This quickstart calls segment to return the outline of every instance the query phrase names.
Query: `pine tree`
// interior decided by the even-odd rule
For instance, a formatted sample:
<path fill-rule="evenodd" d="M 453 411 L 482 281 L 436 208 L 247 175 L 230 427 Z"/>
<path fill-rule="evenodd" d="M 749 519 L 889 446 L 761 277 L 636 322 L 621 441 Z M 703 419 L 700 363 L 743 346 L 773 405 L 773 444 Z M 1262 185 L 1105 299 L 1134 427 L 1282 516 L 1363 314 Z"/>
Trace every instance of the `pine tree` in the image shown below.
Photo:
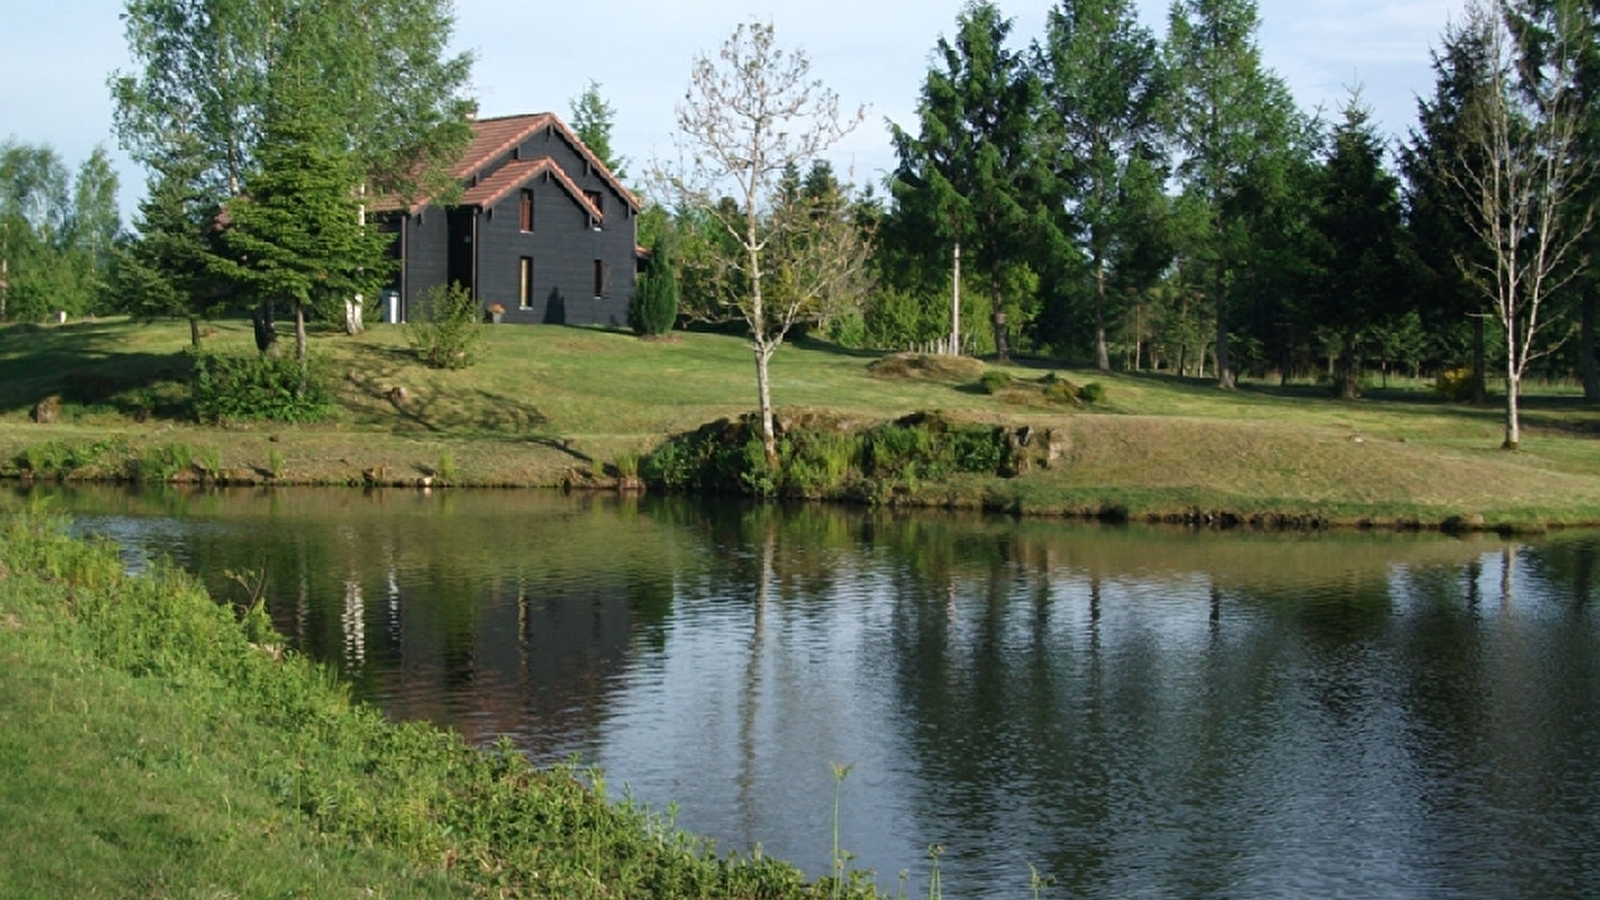
<path fill-rule="evenodd" d="M 1333 131 L 1332 150 L 1322 170 L 1313 222 L 1318 236 L 1313 321 L 1335 337 L 1339 345 L 1338 396 L 1348 399 L 1357 396 L 1363 342 L 1376 336 L 1387 321 L 1398 316 L 1394 298 L 1405 293 L 1400 290 L 1401 219 L 1397 179 L 1383 168 L 1384 144 L 1371 125 L 1369 111 L 1353 96 L 1344 109 L 1344 121 Z"/>
<path fill-rule="evenodd" d="M 1215 353 L 1219 386 L 1230 390 L 1237 380 L 1228 349 L 1234 272 L 1247 254 L 1251 225 L 1239 200 L 1246 186 L 1256 194 L 1256 209 L 1270 209 L 1272 195 L 1283 192 L 1268 180 L 1286 177 L 1290 167 L 1270 157 L 1292 152 L 1298 116 L 1287 88 L 1278 76 L 1262 68 L 1255 39 L 1260 23 L 1253 0 L 1178 0 L 1173 4 L 1166 46 L 1167 68 L 1174 76 L 1171 112 L 1177 145 L 1184 155 L 1178 169 L 1188 193 L 1204 209 L 1207 223 L 1192 251 L 1207 273 L 1203 286 L 1215 309 Z"/>
<path fill-rule="evenodd" d="M 355 296 L 372 296 L 384 282 L 393 264 L 387 252 L 388 237 L 362 221 L 361 204 L 353 186 L 360 182 L 358 161 L 340 145 L 336 120 L 290 68 L 275 78 L 272 108 L 258 152 L 260 168 L 246 184 L 246 194 L 227 203 L 229 221 L 221 236 L 227 252 L 215 265 L 220 274 L 248 285 L 260 300 L 292 303 L 296 325 L 296 356 L 301 368 L 300 394 L 304 394 L 308 377 L 306 325 L 308 314 L 341 319 L 345 302 Z"/>
<path fill-rule="evenodd" d="M 1013 26 L 989 0 L 973 0 L 959 14 L 954 42 L 940 38 L 935 52 L 936 66 L 927 73 L 918 110 L 920 129 L 915 136 L 896 126 L 892 129 L 899 162 L 892 188 L 900 215 L 917 220 L 919 229 L 938 238 L 952 255 L 951 353 L 960 353 L 961 269 L 964 254 L 985 277 L 989 292 L 997 355 L 1007 356 L 1008 307 L 1020 311 L 1018 286 L 1032 278 L 1028 262 L 1037 223 L 1037 164 L 1034 158 L 1038 82 L 1019 54 L 1004 46 Z"/>
<path fill-rule="evenodd" d="M 153 163 L 149 194 L 140 202 L 135 224 L 137 236 L 117 253 L 117 280 L 123 309 L 138 318 L 149 319 L 168 316 L 185 316 L 190 320 L 192 346 L 200 347 L 200 320 L 216 313 L 223 304 L 223 295 L 212 268 L 218 248 L 214 237 L 217 208 L 212 204 L 201 182 L 206 164 L 200 154 L 197 138 L 173 140 Z"/>
<path fill-rule="evenodd" d="M 615 115 L 615 108 L 605 100 L 600 92 L 601 84 L 591 79 L 582 94 L 571 101 L 571 126 L 575 134 L 615 177 L 622 179 L 626 177 L 623 168 L 626 164 L 626 159 L 615 156 L 611 144 Z"/>
<path fill-rule="evenodd" d="M 1039 52 L 1051 152 L 1048 164 L 1057 186 L 1056 228 L 1071 235 L 1086 260 L 1093 284 L 1094 358 L 1099 370 L 1110 371 L 1106 324 L 1118 280 L 1133 290 L 1149 282 L 1164 263 L 1151 240 L 1163 204 L 1157 188 L 1166 164 L 1160 155 L 1160 106 L 1165 77 L 1155 39 L 1149 30 L 1139 25 L 1129 0 L 1065 0 L 1048 14 L 1046 38 Z"/>
<path fill-rule="evenodd" d="M 640 277 L 629 316 L 631 326 L 638 335 L 662 335 L 670 331 L 675 325 L 678 313 L 679 290 L 677 276 L 670 254 L 669 244 L 665 236 L 658 236 L 650 249 L 650 258 L 645 271 Z"/>
<path fill-rule="evenodd" d="M 1410 281 L 1416 292 L 1414 304 L 1434 338 L 1444 362 L 1457 363 L 1464 360 L 1453 337 L 1464 330 L 1470 333 L 1465 355 L 1472 369 L 1472 400 L 1481 403 L 1486 397 L 1485 324 L 1488 315 L 1482 293 L 1470 282 L 1459 262 L 1465 260 L 1483 261 L 1485 249 L 1467 221 L 1469 203 L 1462 191 L 1461 167 L 1481 165 L 1468 137 L 1467 113 L 1481 102 L 1482 93 L 1489 89 L 1489 51 L 1480 31 L 1455 24 L 1445 30 L 1440 47 L 1431 57 L 1436 81 L 1432 97 L 1418 100 L 1418 121 L 1399 153 L 1400 170 L 1405 180 L 1405 214 L 1413 249 Z"/>

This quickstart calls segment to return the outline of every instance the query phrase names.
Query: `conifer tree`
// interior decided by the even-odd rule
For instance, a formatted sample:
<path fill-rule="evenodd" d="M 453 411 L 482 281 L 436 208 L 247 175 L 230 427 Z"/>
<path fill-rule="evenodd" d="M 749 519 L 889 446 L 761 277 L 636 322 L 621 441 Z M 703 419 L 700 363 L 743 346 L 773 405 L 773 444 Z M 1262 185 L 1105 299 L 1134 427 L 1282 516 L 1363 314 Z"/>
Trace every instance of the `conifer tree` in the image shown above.
<path fill-rule="evenodd" d="M 1397 179 L 1383 168 L 1384 144 L 1370 123 L 1370 113 L 1356 95 L 1345 105 L 1344 120 L 1333 132 L 1331 152 L 1322 170 L 1317 202 L 1312 217 L 1317 236 L 1313 321 L 1335 337 L 1339 346 L 1338 395 L 1347 399 L 1357 396 L 1363 341 L 1374 337 L 1386 320 L 1397 317 L 1396 298 L 1405 294 L 1400 288 L 1401 219 Z"/>
<path fill-rule="evenodd" d="M 1092 281 L 1095 365 L 1102 371 L 1110 371 L 1106 324 L 1115 281 L 1140 283 L 1162 267 L 1149 230 L 1160 210 L 1159 190 L 1147 190 L 1158 182 L 1165 164 L 1160 154 L 1160 106 L 1165 76 L 1154 35 L 1138 23 L 1130 0 L 1065 0 L 1048 13 L 1046 38 L 1039 52 L 1048 132 L 1048 166 L 1057 186 L 1054 210 L 1057 227 L 1070 234 L 1086 259 Z"/>
<path fill-rule="evenodd" d="M 678 312 L 679 289 L 677 277 L 670 254 L 670 246 L 665 235 L 657 237 L 652 246 L 647 267 L 640 277 L 630 313 L 630 325 L 639 335 L 662 335 L 670 331 L 676 323 Z"/>
<path fill-rule="evenodd" d="M 223 297 L 212 269 L 217 248 L 215 238 L 216 208 L 201 183 L 205 167 L 198 140 L 191 136 L 172 140 L 158 158 L 151 161 L 152 175 L 149 194 L 140 202 L 135 224 L 137 236 L 117 253 L 117 278 L 122 307 L 133 316 L 148 320 L 169 315 L 189 318 L 192 346 L 200 347 L 200 320 L 214 314 L 222 305 Z"/>
<path fill-rule="evenodd" d="M 1166 66 L 1174 78 L 1171 112 L 1175 141 L 1182 155 L 1178 168 L 1186 191 L 1204 211 L 1206 223 L 1191 251 L 1205 271 L 1204 289 L 1215 310 L 1215 354 L 1219 386 L 1229 390 L 1237 383 L 1228 345 L 1235 271 L 1248 253 L 1251 227 L 1240 193 L 1246 185 L 1256 194 L 1254 207 L 1268 210 L 1290 168 L 1283 164 L 1294 143 L 1298 116 L 1287 88 L 1280 78 L 1262 67 L 1255 37 L 1260 24 L 1254 0 L 1176 0 L 1172 8 L 1166 46 Z"/>
<path fill-rule="evenodd" d="M 613 175 L 619 179 L 625 178 L 626 159 L 615 156 L 611 143 L 615 117 L 615 108 L 606 101 L 600 92 L 601 85 L 591 78 L 582 94 L 572 100 L 570 105 L 571 117 L 570 125 L 577 136 L 601 161 Z"/>
<path fill-rule="evenodd" d="M 1019 54 L 1005 46 L 1013 25 L 989 0 L 971 0 L 959 14 L 954 42 L 941 38 L 934 53 L 936 64 L 927 74 L 918 108 L 919 130 L 915 136 L 896 125 L 892 128 L 899 163 L 892 188 L 901 214 L 918 220 L 926 233 L 939 237 L 952 257 L 951 353 L 960 353 L 962 258 L 971 259 L 987 281 L 997 352 L 1003 359 L 1007 353 L 1007 308 L 1016 306 L 1015 284 L 1029 280 L 1027 261 L 1036 224 L 1037 200 L 1037 166 L 1033 152 L 1038 82 Z"/>
<path fill-rule="evenodd" d="M 260 168 L 246 183 L 246 193 L 226 204 L 228 222 L 221 236 L 226 252 L 215 264 L 218 273 L 249 286 L 259 300 L 290 302 L 295 315 L 296 356 L 301 368 L 300 394 L 304 395 L 308 378 L 306 320 L 313 313 L 337 320 L 350 296 L 372 296 L 387 277 L 393 263 L 387 252 L 388 237 L 361 220 L 359 199 L 352 185 L 359 183 L 359 163 L 341 144 L 336 119 L 288 65 L 273 78 L 273 96 L 265 131 L 257 151 Z"/>

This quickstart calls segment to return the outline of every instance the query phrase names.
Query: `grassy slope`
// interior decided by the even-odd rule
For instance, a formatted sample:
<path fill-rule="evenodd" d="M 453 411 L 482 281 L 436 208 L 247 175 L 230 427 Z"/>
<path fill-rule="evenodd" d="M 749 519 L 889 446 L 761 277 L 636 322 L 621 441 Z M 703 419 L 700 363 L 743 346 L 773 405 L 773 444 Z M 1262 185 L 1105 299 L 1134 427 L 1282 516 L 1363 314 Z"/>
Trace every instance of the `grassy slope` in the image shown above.
<path fill-rule="evenodd" d="M 115 548 L 72 541 L 36 518 L 11 517 L 0 523 L 0 760 L 0 896 L 13 900 L 82 897 L 218 900 L 222 898 L 683 897 L 799 898 L 831 896 L 830 882 L 804 883 L 797 869 L 774 860 L 730 859 L 629 805 L 608 804 L 569 769 L 535 770 L 515 751 L 475 749 L 427 725 L 393 725 L 372 709 L 351 705 L 331 674 L 246 641 L 246 633 L 187 576 L 168 570 L 129 577 Z M 871 888 L 852 883 L 845 897 L 871 897 Z"/>
<path fill-rule="evenodd" d="M 824 409 L 872 422 L 928 408 L 965 418 L 1064 429 L 1073 443 L 1065 464 L 1015 480 L 990 479 L 924 488 L 923 500 L 967 504 L 986 502 L 1045 512 L 1120 506 L 1137 515 L 1195 511 L 1307 513 L 1330 521 L 1484 519 L 1488 523 L 1600 523 L 1600 410 L 1583 406 L 1571 391 L 1529 396 L 1523 453 L 1501 453 L 1499 409 L 1437 403 L 1423 389 L 1378 391 L 1360 402 L 1334 402 L 1318 389 L 1253 385 L 1225 394 L 1202 382 L 1155 376 L 1068 372 L 1075 382 L 1100 381 L 1108 388 L 1105 402 L 1093 411 L 1062 409 L 1024 391 L 987 395 L 968 382 L 874 378 L 865 367 L 875 357 L 809 343 L 780 351 L 773 368 L 779 408 Z M 165 418 L 137 423 L 107 407 L 70 408 L 62 423 L 42 427 L 27 420 L 33 402 L 62 388 L 71 370 L 103 372 L 133 385 L 182 369 L 186 325 L 104 322 L 0 333 L 0 461 L 45 440 L 80 442 L 121 435 L 133 449 L 174 440 L 217 451 L 226 467 L 264 471 L 275 452 L 286 480 L 343 483 L 380 467 L 386 480 L 407 481 L 444 469 L 462 484 L 549 484 L 656 444 L 666 435 L 753 407 L 753 366 L 744 342 L 732 337 L 688 333 L 673 341 L 642 342 L 624 334 L 551 327 L 487 328 L 488 360 L 462 373 L 425 370 L 407 352 L 403 330 L 379 325 L 361 338 L 319 337 L 314 344 L 338 379 L 341 410 L 334 422 L 314 427 L 204 428 Z M 246 323 L 221 323 L 213 345 L 248 347 Z M 1045 369 L 1016 367 L 1018 378 L 1037 378 Z M 403 386 L 410 399 L 395 404 L 389 392 Z"/>

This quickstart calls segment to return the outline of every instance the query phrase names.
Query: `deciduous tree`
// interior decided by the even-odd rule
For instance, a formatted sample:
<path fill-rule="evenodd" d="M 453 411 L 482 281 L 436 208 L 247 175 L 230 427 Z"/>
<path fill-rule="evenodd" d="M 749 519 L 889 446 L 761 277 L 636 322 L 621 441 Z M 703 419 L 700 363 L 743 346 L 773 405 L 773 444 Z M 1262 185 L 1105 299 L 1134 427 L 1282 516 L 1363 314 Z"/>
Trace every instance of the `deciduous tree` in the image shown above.
<path fill-rule="evenodd" d="M 1552 320 L 1550 302 L 1578 272 L 1581 250 L 1594 221 L 1593 181 L 1596 161 L 1580 153 L 1585 122 L 1576 85 L 1580 49 L 1591 39 L 1590 25 L 1576 0 L 1554 0 L 1541 9 L 1499 0 L 1478 0 L 1468 7 L 1467 27 L 1478 31 L 1489 54 L 1488 86 L 1468 112 L 1468 158 L 1454 171 L 1468 206 L 1465 219 L 1488 252 L 1487 260 L 1462 260 L 1467 275 L 1484 294 L 1504 333 L 1506 401 L 1504 448 L 1514 450 L 1520 446 L 1519 391 L 1529 363 L 1548 352 L 1560 339 L 1545 341 Z M 1514 40 L 1513 31 L 1529 27 L 1534 14 L 1549 36 L 1538 45 Z"/>
<path fill-rule="evenodd" d="M 732 289 L 720 298 L 722 309 L 748 326 L 755 358 L 761 435 L 769 462 L 777 458 L 769 368 L 772 357 L 794 325 L 818 316 L 826 306 L 844 299 L 836 290 L 849 287 L 841 271 L 824 271 L 822 259 L 806 277 L 822 279 L 812 284 L 784 284 L 782 291 L 769 292 L 770 247 L 816 237 L 818 250 L 834 243 L 821 239 L 821 230 L 831 219 L 809 215 L 788 205 L 781 183 L 784 172 L 807 166 L 862 121 L 864 113 L 842 114 L 837 95 L 811 76 L 809 58 L 802 52 L 781 48 L 772 25 L 756 22 L 738 26 L 714 59 L 703 54 L 694 62 L 689 89 L 677 112 L 680 160 L 660 167 L 657 178 L 685 210 L 707 217 L 730 241 L 708 243 L 709 260 L 730 275 L 713 283 Z"/>

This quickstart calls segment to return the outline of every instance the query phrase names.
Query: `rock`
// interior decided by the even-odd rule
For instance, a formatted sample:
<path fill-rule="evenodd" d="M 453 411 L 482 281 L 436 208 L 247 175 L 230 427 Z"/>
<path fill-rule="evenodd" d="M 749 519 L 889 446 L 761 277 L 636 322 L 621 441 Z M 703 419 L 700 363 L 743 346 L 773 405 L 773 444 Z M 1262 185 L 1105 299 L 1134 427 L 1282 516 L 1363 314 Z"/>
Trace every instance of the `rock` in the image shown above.
<path fill-rule="evenodd" d="M 40 424 L 49 424 L 55 422 L 60 413 L 61 397 L 52 395 L 42 399 L 35 404 L 31 414 L 34 421 Z"/>
<path fill-rule="evenodd" d="M 398 406 L 407 403 L 410 398 L 408 390 L 403 386 L 397 385 L 388 392 L 388 399 L 394 404 Z"/>

